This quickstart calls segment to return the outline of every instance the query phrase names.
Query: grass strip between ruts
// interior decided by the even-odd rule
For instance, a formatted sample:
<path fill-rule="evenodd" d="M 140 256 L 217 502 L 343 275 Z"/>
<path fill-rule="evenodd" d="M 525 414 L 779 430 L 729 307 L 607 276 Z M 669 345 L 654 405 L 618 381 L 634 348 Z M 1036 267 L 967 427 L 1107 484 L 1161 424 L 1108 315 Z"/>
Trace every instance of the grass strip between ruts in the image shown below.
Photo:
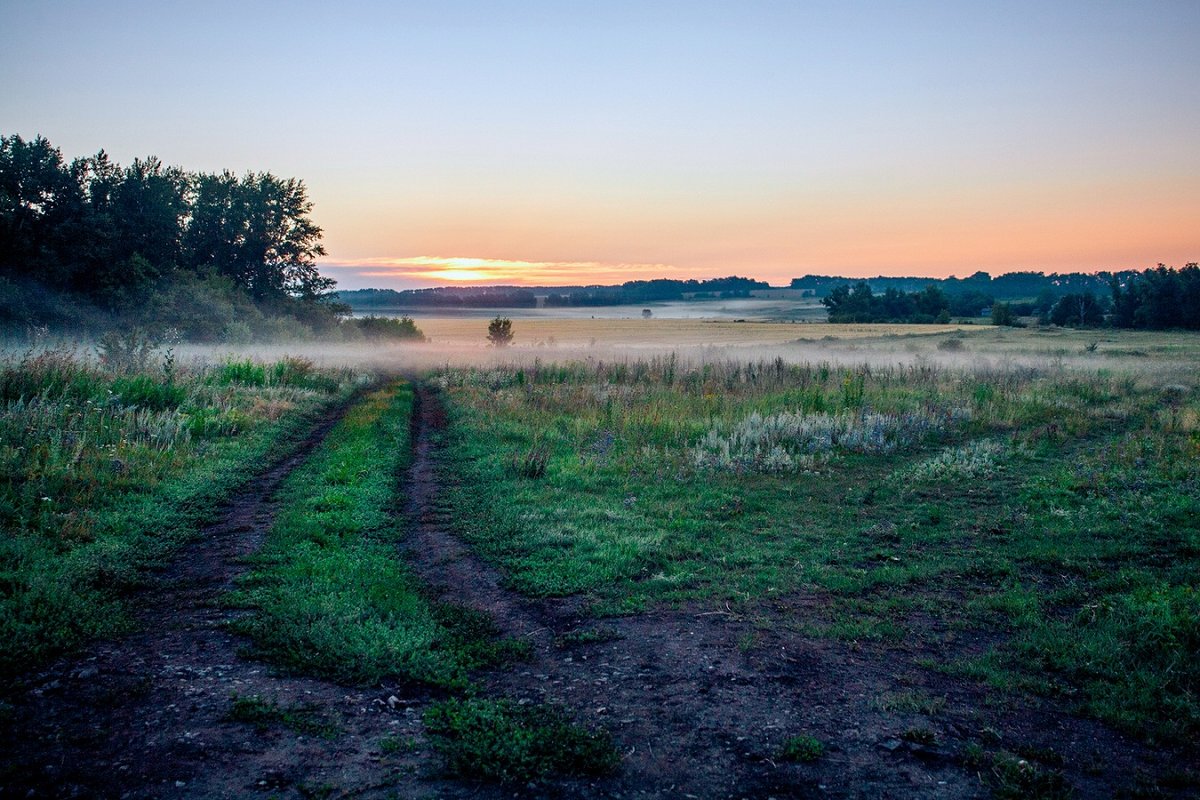
<path fill-rule="evenodd" d="M 282 489 L 282 507 L 254 568 L 230 600 L 253 609 L 235 627 L 253 640 L 252 654 L 277 665 L 345 683 L 366 685 L 391 675 L 454 689 L 467 686 L 467 671 L 501 654 L 493 627 L 473 613 L 429 601 L 415 575 L 400 561 L 395 544 L 404 533 L 393 514 L 400 473 L 411 461 L 410 428 L 413 399 L 411 386 L 399 381 L 373 392 L 350 410 L 311 458 L 291 475 Z"/>

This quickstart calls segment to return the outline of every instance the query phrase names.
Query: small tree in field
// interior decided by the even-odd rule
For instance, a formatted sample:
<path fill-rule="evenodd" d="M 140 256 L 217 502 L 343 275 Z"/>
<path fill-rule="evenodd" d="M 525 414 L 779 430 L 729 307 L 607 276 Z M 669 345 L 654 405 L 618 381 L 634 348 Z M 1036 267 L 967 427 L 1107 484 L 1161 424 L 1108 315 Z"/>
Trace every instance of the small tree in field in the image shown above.
<path fill-rule="evenodd" d="M 497 316 L 489 323 L 487 337 L 492 346 L 497 347 L 504 347 L 510 344 L 513 338 L 512 325 L 511 320 L 508 318 Z"/>

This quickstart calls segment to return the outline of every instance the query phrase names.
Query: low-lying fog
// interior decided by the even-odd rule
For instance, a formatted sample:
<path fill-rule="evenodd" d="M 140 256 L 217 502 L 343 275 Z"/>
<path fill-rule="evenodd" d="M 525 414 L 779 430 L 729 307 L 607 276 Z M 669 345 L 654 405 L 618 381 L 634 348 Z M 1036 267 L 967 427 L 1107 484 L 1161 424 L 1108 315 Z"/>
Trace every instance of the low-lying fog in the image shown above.
<path fill-rule="evenodd" d="M 250 345 L 185 343 L 169 345 L 178 364 L 248 357 L 271 361 L 286 355 L 306 357 L 323 366 L 350 366 L 399 372 L 414 372 L 454 366 L 484 366 L 570 360 L 631 360 L 676 354 L 682 368 L 724 360 L 754 361 L 781 358 L 789 363 L 822 362 L 844 366 L 890 366 L 920 364 L 989 371 L 1019 368 L 1109 370 L 1135 375 L 1152 384 L 1178 383 L 1192 387 L 1200 382 L 1200 336 L 1193 333 L 1175 333 L 1047 328 L 1010 329 L 983 325 L 836 325 L 812 323 L 738 322 L 728 319 L 575 319 L 561 317 L 513 320 L 514 344 L 499 349 L 487 345 L 485 317 L 440 317 L 417 322 L 430 340 L 426 342 L 332 342 L 305 340 Z M 46 339 L 33 347 L 66 347 L 94 357 L 97 351 L 94 343 Z M 9 359 L 18 359 L 31 345 L 13 343 L 3 349 Z"/>
<path fill-rule="evenodd" d="M 393 317 L 408 316 L 419 322 L 425 318 L 444 317 L 487 319 L 500 315 L 514 320 L 535 319 L 572 319 L 625 320 L 642 319 L 648 309 L 652 318 L 673 319 L 722 319 L 824 321 L 828 311 L 819 301 L 811 299 L 768 299 L 732 299 L 657 302 L 640 305 L 627 305 L 584 307 L 512 308 L 483 309 L 477 308 L 458 308 L 403 307 L 363 310 L 356 312 L 355 316 L 384 316 Z"/>

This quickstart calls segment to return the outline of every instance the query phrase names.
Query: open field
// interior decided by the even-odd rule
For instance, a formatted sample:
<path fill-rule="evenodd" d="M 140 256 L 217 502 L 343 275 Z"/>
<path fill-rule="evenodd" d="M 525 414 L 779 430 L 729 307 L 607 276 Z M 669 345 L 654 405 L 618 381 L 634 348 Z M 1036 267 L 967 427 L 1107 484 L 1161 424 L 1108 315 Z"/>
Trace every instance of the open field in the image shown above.
<path fill-rule="evenodd" d="M 5 527 L 3 621 L 8 642 L 0 707 L 0 796 L 238 796 L 258 791 L 285 797 L 812 797 L 1188 797 L 1200 794 L 1200 594 L 1200 338 L 1195 335 L 940 326 L 864 326 L 653 319 L 516 320 L 517 347 L 483 349 L 486 319 L 419 319 L 432 343 L 357 351 L 301 343 L 252 353 L 186 347 L 139 365 L 104 365 L 59 351 L 14 356 L 4 373 Z"/>
<path fill-rule="evenodd" d="M 821 322 L 790 323 L 759 320 L 703 319 L 571 319 L 516 319 L 514 327 L 517 334 L 514 345 L 544 347 L 556 344 L 566 347 L 589 346 L 593 343 L 633 349 L 666 347 L 780 345 L 803 339 L 819 339 L 826 336 L 848 339 L 879 336 L 906 327 L 905 333 L 920 334 L 953 330 L 953 326 L 831 325 Z M 486 320 L 456 317 L 431 317 L 426 319 L 417 318 L 418 324 L 434 344 L 456 346 L 486 346 L 486 341 L 479 331 L 486 330 Z"/>

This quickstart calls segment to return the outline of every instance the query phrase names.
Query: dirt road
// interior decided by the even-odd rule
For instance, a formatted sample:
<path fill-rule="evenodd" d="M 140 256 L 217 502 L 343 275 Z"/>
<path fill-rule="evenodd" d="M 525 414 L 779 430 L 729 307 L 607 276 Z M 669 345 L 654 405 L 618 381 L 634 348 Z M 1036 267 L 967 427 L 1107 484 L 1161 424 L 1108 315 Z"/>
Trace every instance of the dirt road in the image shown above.
<path fill-rule="evenodd" d="M 274 491 L 335 424 L 337 415 L 325 417 L 293 455 L 250 482 L 205 532 L 139 597 L 138 632 L 88 649 L 25 679 L 2 726 L 0 797 L 658 797 L 874 797 L 953 798 L 990 796 L 980 767 L 961 757 L 967 744 L 991 735 L 1034 751 L 1041 747 L 1064 755 L 1069 779 L 1081 795 L 1113 794 L 1112 776 L 1135 776 L 1140 769 L 1166 769 L 1159 755 L 1096 724 L 1047 706 L 982 710 L 984 689 L 916 667 L 922 652 L 804 638 L 784 623 L 806 612 L 804 597 L 774 605 L 753 623 L 726 609 L 698 607 L 601 620 L 583 617 L 577 600 L 533 600 L 511 593 L 496 570 L 479 559 L 452 532 L 444 491 L 449 476 L 439 458 L 445 416 L 437 392 L 420 387 L 414 415 L 412 468 L 402 482 L 409 535 L 399 552 L 432 590 L 453 602 L 486 611 L 504 633 L 531 642 L 529 660 L 475 676 L 481 695 L 560 704 L 581 722 L 610 730 L 623 757 L 614 776 L 598 780 L 565 780 L 537 786 L 497 786 L 446 777 L 422 729 L 421 710 L 442 694 L 397 681 L 363 690 L 281 673 L 241 655 L 245 643 L 225 626 L 236 612 L 218 603 L 261 544 L 275 513 Z M 259 699 L 321 722 L 317 726 L 253 725 L 231 717 L 234 696 Z M 784 764 L 777 753 L 787 736 L 810 734 L 826 744 L 826 754 L 811 764 Z M 878 698 L 904 695 L 941 698 L 935 713 L 881 703 Z"/>

